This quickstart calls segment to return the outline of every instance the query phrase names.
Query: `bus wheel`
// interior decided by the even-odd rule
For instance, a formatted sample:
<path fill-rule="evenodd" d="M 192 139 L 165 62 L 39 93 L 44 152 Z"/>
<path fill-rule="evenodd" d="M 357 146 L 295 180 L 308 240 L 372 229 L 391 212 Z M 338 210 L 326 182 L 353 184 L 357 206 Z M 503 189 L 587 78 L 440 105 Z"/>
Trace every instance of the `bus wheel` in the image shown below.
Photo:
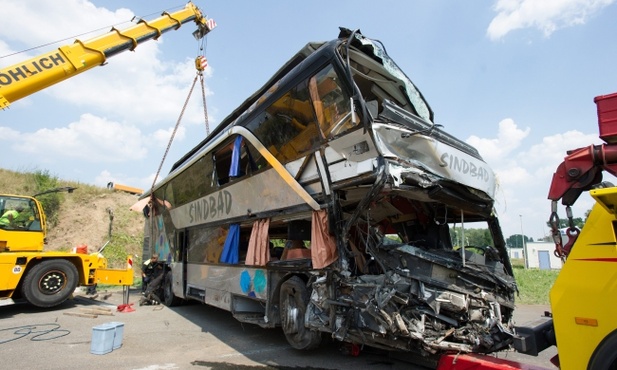
<path fill-rule="evenodd" d="M 176 306 L 182 303 L 182 300 L 174 295 L 172 287 L 173 281 L 172 277 L 171 272 L 167 272 L 164 279 L 163 286 L 163 301 L 164 305 L 169 307 Z"/>
<path fill-rule="evenodd" d="M 43 261 L 29 270 L 24 279 L 22 287 L 22 293 L 28 302 L 36 306 L 45 308 L 55 306 L 61 304 L 72 294 L 76 287 L 78 282 L 78 273 L 76 268 L 70 261 L 59 259 L 52 259 Z"/>
<path fill-rule="evenodd" d="M 298 276 L 293 276 L 282 284 L 280 291 L 280 313 L 282 329 L 288 341 L 292 347 L 302 350 L 308 350 L 317 348 L 321 341 L 321 332 L 311 330 L 305 327 L 305 315 L 309 299 L 309 295 L 305 283 Z"/>

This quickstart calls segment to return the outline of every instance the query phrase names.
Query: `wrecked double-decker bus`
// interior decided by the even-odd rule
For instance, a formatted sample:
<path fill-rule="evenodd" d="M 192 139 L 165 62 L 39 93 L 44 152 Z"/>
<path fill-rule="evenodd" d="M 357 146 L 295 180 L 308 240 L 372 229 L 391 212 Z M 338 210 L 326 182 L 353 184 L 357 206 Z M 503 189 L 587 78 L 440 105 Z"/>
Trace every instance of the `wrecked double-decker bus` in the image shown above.
<path fill-rule="evenodd" d="M 185 300 L 194 300 L 230 311 L 235 319 L 269 328 L 281 327 L 291 346 L 298 349 L 315 349 L 325 335 L 349 343 L 431 356 L 450 351 L 487 353 L 506 348 L 512 340 L 515 282 L 499 224 L 494 212 L 495 175 L 474 148 L 442 130 L 434 121 L 433 112 L 417 88 L 390 57 L 380 42 L 366 38 L 360 32 L 342 28 L 337 40 L 309 43 L 288 61 L 269 81 L 223 121 L 214 132 L 174 164 L 169 175 L 144 196 L 146 222 L 144 258 L 157 252 L 168 266 L 160 299 L 169 306 Z M 492 239 L 490 245 L 466 246 L 465 228 L 485 228 Z"/>

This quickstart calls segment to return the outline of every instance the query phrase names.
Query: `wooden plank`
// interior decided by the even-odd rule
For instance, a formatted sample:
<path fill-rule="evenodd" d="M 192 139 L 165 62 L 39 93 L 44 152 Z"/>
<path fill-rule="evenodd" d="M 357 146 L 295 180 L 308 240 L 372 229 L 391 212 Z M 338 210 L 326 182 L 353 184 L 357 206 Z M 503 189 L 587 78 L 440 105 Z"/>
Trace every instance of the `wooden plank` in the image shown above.
<path fill-rule="evenodd" d="M 82 307 L 79 309 L 84 310 L 91 310 L 107 312 L 112 312 L 112 308 L 108 307 L 104 307 L 97 306 L 93 307 Z"/>
<path fill-rule="evenodd" d="M 64 315 L 81 317 L 90 318 L 97 318 L 98 316 L 99 315 L 93 314 L 79 313 L 69 312 L 65 312 Z"/>
<path fill-rule="evenodd" d="M 101 315 L 114 316 L 114 314 L 110 311 L 112 310 L 96 309 L 81 308 L 81 311 L 88 314 L 95 314 Z"/>

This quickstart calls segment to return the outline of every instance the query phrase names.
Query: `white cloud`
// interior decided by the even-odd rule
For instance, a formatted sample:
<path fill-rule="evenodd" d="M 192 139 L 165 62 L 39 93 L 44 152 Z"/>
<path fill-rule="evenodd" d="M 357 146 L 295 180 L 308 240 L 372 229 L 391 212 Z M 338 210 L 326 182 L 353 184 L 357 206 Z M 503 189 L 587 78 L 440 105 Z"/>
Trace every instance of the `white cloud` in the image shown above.
<path fill-rule="evenodd" d="M 65 127 L 50 129 L 44 128 L 31 133 L 21 133 L 6 127 L 0 127 L 0 133 L 8 135 L 0 135 L 0 142 L 5 141 L 14 155 L 30 155 L 39 159 L 53 158 L 58 162 L 69 159 L 76 159 L 88 163 L 125 162 L 144 158 L 147 153 L 145 142 L 139 129 L 135 127 L 122 124 L 89 114 L 83 114 L 79 121 L 70 123 Z"/>
<path fill-rule="evenodd" d="M 2 21 L 3 27 L 0 28 L 0 38 L 18 42 L 28 47 L 32 47 L 59 40 L 66 39 L 62 44 L 72 43 L 74 38 L 84 39 L 93 37 L 95 32 L 77 37 L 80 34 L 94 30 L 99 30 L 98 33 L 107 32 L 114 25 L 118 25 L 120 29 L 126 27 L 134 15 L 132 11 L 125 8 L 120 8 L 113 12 L 107 9 L 97 7 L 89 1 L 77 0 L 63 0 L 61 7 L 54 1 L 29 0 L 16 1 L 6 0 L 0 0 L 0 7 L 4 16 Z"/>
<path fill-rule="evenodd" d="M 597 134 L 587 134 L 574 130 L 547 136 L 540 139 L 533 139 L 529 127 L 522 131 L 512 119 L 505 119 L 499 122 L 497 137 L 484 137 L 472 136 L 466 141 L 477 148 L 485 160 L 495 171 L 497 182 L 495 205 L 505 236 L 520 233 L 522 220 L 524 224 L 524 232 L 535 239 L 548 235 L 547 221 L 550 215 L 550 202 L 548 196 L 553 174 L 568 152 L 566 151 L 602 143 Z M 588 195 L 584 194 L 575 204 L 573 208 L 576 217 L 583 217 L 585 212 L 593 203 Z M 559 208 L 560 217 L 565 217 L 564 210 Z"/>
<path fill-rule="evenodd" d="M 468 138 L 466 142 L 478 149 L 478 150 L 485 160 L 490 163 L 500 160 L 506 157 L 515 149 L 519 147 L 523 139 L 527 137 L 530 132 L 530 127 L 523 130 L 519 129 L 512 119 L 508 118 L 499 122 L 498 127 L 498 134 L 496 138 L 481 138 L 475 135 Z"/>
<path fill-rule="evenodd" d="M 48 111 L 55 119 L 37 121 L 30 129 L 18 119 L 4 118 L 4 122 L 0 122 L 0 145 L 12 149 L 16 156 L 2 164 L 7 167 L 40 166 L 57 169 L 68 168 L 71 176 L 95 178 L 95 184 L 104 186 L 110 181 L 150 187 L 155 173 L 139 178 L 130 171 L 124 173 L 122 168 L 150 162 L 148 155 L 155 155 L 154 167 L 160 160 L 160 154 L 168 144 L 173 127 L 178 120 L 192 83 L 196 75 L 193 58 L 186 55 L 174 41 L 187 39 L 193 43 L 190 24 L 164 34 L 161 38 L 139 44 L 134 51 L 127 51 L 109 58 L 104 66 L 99 66 L 35 93 L 43 99 L 24 98 L 14 103 L 15 112 L 36 101 L 38 106 L 51 100 L 50 107 L 57 103 L 61 108 Z M 13 16 L 4 18 L 0 32 L 0 56 L 41 45 L 45 46 L 0 59 L 0 68 L 26 60 L 64 45 L 71 45 L 75 38 L 85 41 L 110 30 L 112 24 L 119 29 L 130 27 L 134 13 L 128 9 L 109 10 L 97 7 L 87 0 L 65 0 L 60 8 L 56 3 L 40 0 L 25 0 L 19 2 L 0 0 L 0 10 Z M 174 139 L 174 147 L 186 140 L 188 125 L 205 125 L 200 86 L 195 85 L 191 98 Z M 211 77 L 214 70 L 210 65 L 204 72 L 206 80 Z M 78 34 L 98 28 L 96 33 Z M 212 94 L 206 82 L 206 95 Z M 152 13 L 147 19 L 154 19 L 157 15 Z M 51 44 L 54 40 L 64 40 Z"/>
<path fill-rule="evenodd" d="M 496 169 L 496 173 L 499 185 L 503 188 L 506 188 L 511 186 L 514 187 L 525 184 L 532 180 L 532 175 L 527 168 L 520 166 L 515 165 L 511 167 L 504 167 Z"/>
<path fill-rule="evenodd" d="M 156 144 L 156 146 L 166 148 L 170 140 L 173 133 L 173 127 L 166 130 L 161 129 L 157 130 L 149 136 L 149 140 Z M 185 138 L 186 130 L 182 125 L 175 131 L 173 142 L 181 141 Z"/>
<path fill-rule="evenodd" d="M 19 140 L 20 134 L 19 132 L 8 127 L 0 127 L 0 141 L 5 141 L 8 143 L 15 142 Z"/>
<path fill-rule="evenodd" d="M 109 58 L 104 66 L 97 66 L 62 82 L 44 89 L 36 94 L 44 94 L 99 115 L 108 115 L 140 127 L 159 122 L 177 122 L 180 110 L 185 102 L 192 82 L 196 74 L 193 59 L 173 60 L 174 55 L 162 55 L 161 47 L 166 40 L 181 37 L 192 38 L 189 28 L 183 27 L 179 30 L 165 33 L 160 39 L 148 41 L 138 45 L 134 51 L 126 51 Z M 19 45 L 25 49 L 39 45 L 48 45 L 35 50 L 0 59 L 0 67 L 25 61 L 32 57 L 59 47 L 72 44 L 75 38 L 86 41 L 100 34 L 108 32 L 113 24 L 119 29 L 125 29 L 135 24 L 130 22 L 134 15 L 132 11 L 123 8 L 113 11 L 97 7 L 90 2 L 82 0 L 65 0 L 62 7 L 53 2 L 37 0 L 26 0 L 18 2 L 0 0 L 0 8 L 4 13 L 16 15 L 4 18 L 0 33 L 0 56 L 13 52 L 4 40 L 8 40 L 14 49 Z M 200 86 L 195 86 L 190 104 L 183 116 L 183 123 L 196 124 L 204 121 Z M 99 28 L 99 31 L 76 37 L 79 33 Z M 214 71 L 209 67 L 204 74 L 207 80 Z M 50 45 L 49 41 L 61 39 L 65 41 Z M 28 22 L 22 20 L 27 16 Z M 182 35 L 174 35 L 175 31 Z"/>
<path fill-rule="evenodd" d="M 74 79 L 45 90 L 48 94 L 77 106 L 95 108 L 107 114 L 123 114 L 131 123 L 141 126 L 147 126 L 157 122 L 176 122 L 187 97 L 195 72 L 192 60 L 186 60 L 180 63 L 164 62 L 158 59 L 159 53 L 157 42 L 141 44 L 135 52 L 124 53 L 110 59 L 108 64 L 95 70 L 90 71 Z M 203 121 L 203 111 L 200 102 L 201 89 L 196 86 L 191 96 L 198 102 L 190 104 L 181 122 L 192 122 Z"/>
<path fill-rule="evenodd" d="M 116 177 L 115 177 L 107 170 L 103 170 L 95 177 L 95 181 L 94 184 L 100 186 L 107 186 L 108 183 L 111 182 L 115 183 L 118 182 Z"/>
<path fill-rule="evenodd" d="M 95 176 L 94 184 L 99 186 L 106 187 L 109 182 L 126 185 L 143 189 L 144 191 L 150 188 L 152 184 L 153 175 L 143 178 L 137 177 L 123 172 L 113 173 L 106 169 L 107 170 L 102 170 L 99 174 Z"/>
<path fill-rule="evenodd" d="M 499 40 L 512 31 L 525 28 L 535 28 L 541 31 L 547 37 L 560 28 L 583 24 L 592 16 L 603 8 L 613 3 L 616 0 L 498 0 L 494 7 L 497 14 L 488 26 L 487 35 L 491 40 Z"/>
<path fill-rule="evenodd" d="M 532 172 L 537 176 L 548 174 L 552 175 L 567 154 L 567 151 L 602 143 L 597 134 L 585 134 L 579 131 L 573 130 L 542 138 L 541 143 L 533 145 L 529 150 L 521 155 L 521 160 L 529 166 L 533 168 Z"/>
<path fill-rule="evenodd" d="M 0 57 L 3 57 L 9 54 L 13 53 L 13 51 L 6 42 L 1 39 L 0 40 Z M 5 60 L 0 59 L 0 61 L 2 61 L 1 65 L 7 65 L 10 63 L 3 61 Z"/>

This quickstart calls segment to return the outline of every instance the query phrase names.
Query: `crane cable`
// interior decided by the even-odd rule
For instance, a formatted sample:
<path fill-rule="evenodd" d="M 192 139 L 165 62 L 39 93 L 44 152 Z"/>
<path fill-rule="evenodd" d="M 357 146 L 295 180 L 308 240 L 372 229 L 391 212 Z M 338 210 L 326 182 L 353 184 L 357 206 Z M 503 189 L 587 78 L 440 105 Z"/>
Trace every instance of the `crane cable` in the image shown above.
<path fill-rule="evenodd" d="M 160 163 L 152 184 L 151 191 L 151 196 L 153 196 L 154 190 L 154 185 L 155 185 L 163 165 L 172 143 L 185 111 L 197 81 L 198 75 L 196 75 L 194 79 L 187 97 L 175 126 L 164 154 Z"/>
<path fill-rule="evenodd" d="M 154 187 L 159 175 L 176 133 L 186 109 L 191 96 L 198 78 L 200 79 L 202 94 L 202 100 L 203 104 L 206 129 L 206 136 L 209 136 L 209 124 L 207 111 L 205 85 L 203 72 L 207 66 L 207 59 L 202 55 L 196 58 L 195 65 L 197 72 L 177 121 L 164 154 L 158 168 L 151 187 L 151 197 L 154 193 Z"/>
<path fill-rule="evenodd" d="M 154 197 L 154 187 L 172 143 L 193 91 L 198 78 L 200 79 L 202 94 L 202 99 L 206 129 L 206 136 L 209 136 L 209 124 L 207 110 L 206 100 L 205 83 L 203 73 L 207 66 L 207 60 L 205 56 L 205 38 L 203 38 L 199 47 L 200 51 L 194 63 L 197 73 L 194 79 L 185 102 L 175 126 L 155 176 L 151 188 L 151 197 Z M 216 27 L 216 23 L 211 20 L 210 29 Z"/>
<path fill-rule="evenodd" d="M 198 72 L 197 72 L 200 79 L 202 94 L 202 100 L 204 112 L 204 116 L 206 128 L 206 137 L 210 135 L 209 123 L 208 119 L 206 99 L 205 82 L 204 75 L 203 77 L 203 72 L 207 66 L 207 60 L 205 56 L 201 55 L 196 58 L 195 65 Z"/>

